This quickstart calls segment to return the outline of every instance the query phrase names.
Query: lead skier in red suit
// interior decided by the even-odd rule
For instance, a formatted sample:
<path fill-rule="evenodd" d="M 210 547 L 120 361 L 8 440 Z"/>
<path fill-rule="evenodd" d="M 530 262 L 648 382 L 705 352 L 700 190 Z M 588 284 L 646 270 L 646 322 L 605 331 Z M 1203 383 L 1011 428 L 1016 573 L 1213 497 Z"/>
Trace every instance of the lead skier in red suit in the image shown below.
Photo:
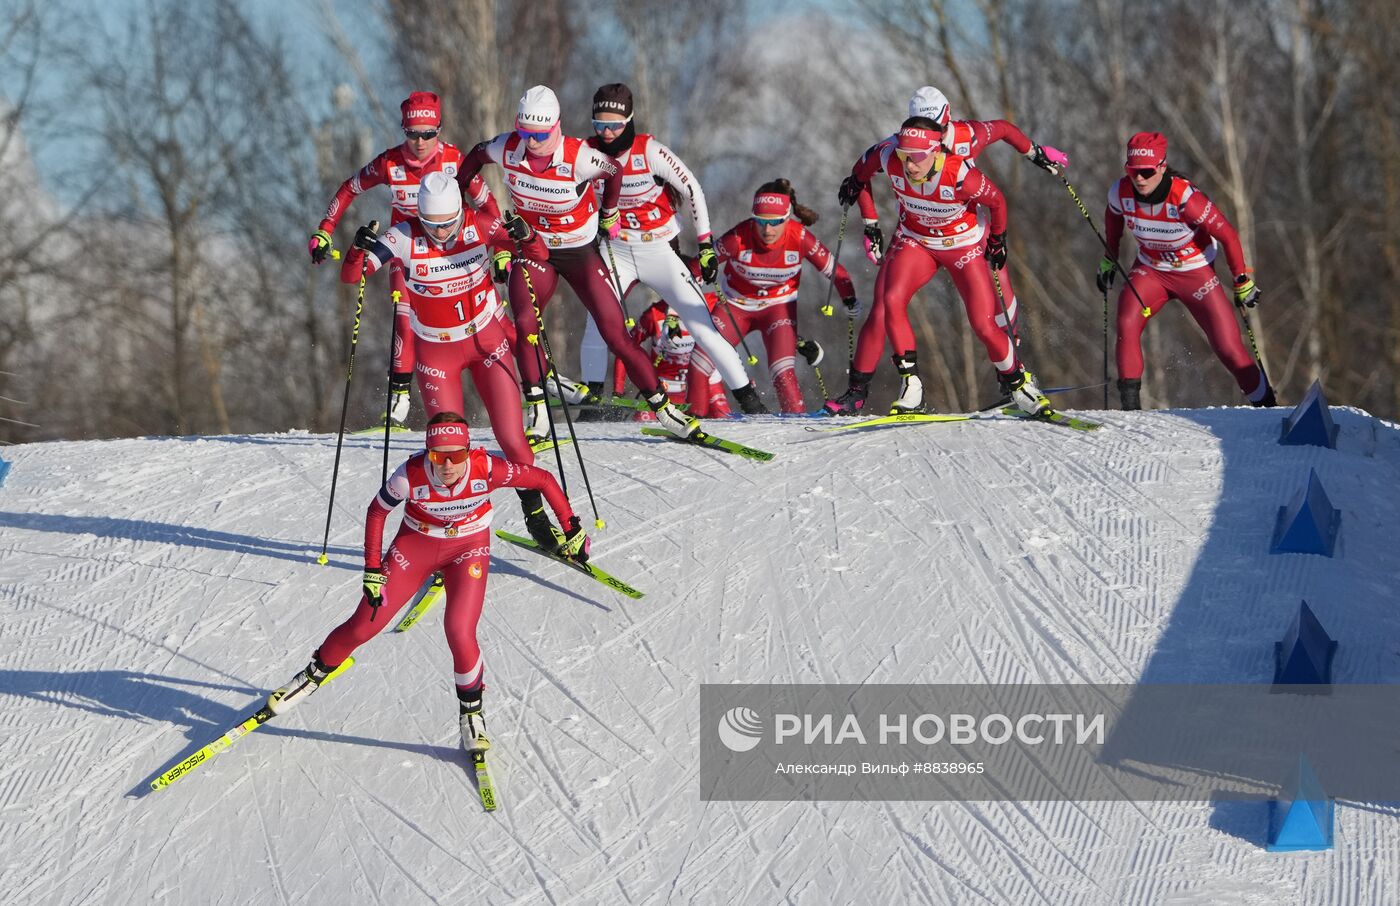
<path fill-rule="evenodd" d="M 1205 194 L 1166 164 L 1167 139 L 1160 133 L 1140 132 L 1128 142 L 1124 176 L 1110 187 L 1105 220 L 1108 251 L 1116 260 L 1125 225 L 1137 241 L 1138 253 L 1126 285 L 1118 296 L 1116 358 L 1121 405 L 1126 411 L 1140 408 L 1141 377 L 1144 369 L 1140 338 L 1149 318 L 1174 298 L 1182 302 L 1250 402 L 1256 406 L 1276 406 L 1275 394 L 1260 366 L 1244 347 L 1234 313 L 1213 266 L 1218 247 L 1223 247 L 1237 306 L 1254 307 L 1259 296 L 1235 229 Z M 1116 270 L 1107 256 L 1101 260 L 1097 278 L 1100 290 L 1105 293 L 1112 285 Z"/>
<path fill-rule="evenodd" d="M 941 144 L 945 152 L 972 161 L 995 143 L 1005 142 L 1038 166 L 1053 174 L 1069 166 L 1069 158 L 1056 148 L 1035 144 L 1019 127 L 1007 120 L 977 121 L 952 121 L 949 100 L 933 86 L 923 86 L 914 93 L 908 104 L 908 115 L 928 117 L 941 131 Z M 873 301 L 870 314 L 862 328 L 851 369 L 852 373 L 869 373 L 873 376 L 886 340 L 885 309 L 878 295 Z M 840 195 L 843 206 L 853 201 L 858 204 L 864 227 L 864 244 L 867 258 L 878 267 L 883 256 L 884 238 L 869 185 L 856 188 L 849 178 Z M 827 403 L 826 410 L 836 415 L 859 410 L 863 407 L 867 381 L 853 381 L 853 388 L 844 396 Z M 1008 267 L 1001 267 L 997 273 L 1014 337 L 1019 316 L 1019 304 Z M 897 144 L 897 135 L 891 135 L 868 148 L 862 158 L 877 157 L 885 146 Z M 1000 325 L 1007 323 L 998 306 L 995 320 Z M 854 197 L 848 194 L 853 187 L 859 190 Z"/>
<path fill-rule="evenodd" d="M 331 234 L 357 195 L 377 186 L 386 185 L 391 193 L 390 227 L 415 218 L 419 186 L 426 173 L 437 172 L 456 175 L 464 156 L 456 146 L 440 140 L 441 104 L 437 94 L 420 91 L 411 93 L 401 104 L 402 124 L 406 139 L 403 144 L 383 151 L 339 186 L 316 232 L 311 235 L 308 247 L 313 263 L 322 263 L 331 250 Z M 390 289 L 399 293 L 394 322 L 393 351 L 390 379 L 392 402 L 387 417 L 395 427 L 403 427 L 409 410 L 409 386 L 415 360 L 404 279 L 396 263 L 390 273 Z M 472 206 L 492 218 L 499 218 L 500 212 L 484 181 L 478 178 L 471 181 L 465 194 Z"/>
<path fill-rule="evenodd" d="M 491 280 L 490 251 L 522 247 L 526 256 L 546 260 L 550 253 L 527 223 L 512 214 L 507 223 L 464 209 L 456 181 L 444 172 L 427 173 L 418 190 L 417 217 L 390 228 L 382 237 L 363 226 L 342 265 L 341 279 L 349 284 L 391 263 L 406 275 L 406 303 L 409 309 L 410 342 L 415 348 L 415 370 L 427 414 L 464 411 L 462 373 L 467 372 L 485 406 L 494 435 L 505 456 L 513 462 L 533 465 L 534 455 L 522 429 L 519 413 L 520 390 L 511 355 L 511 326 Z M 524 490 L 519 493 L 529 532 L 542 545 L 549 546 L 552 531 L 538 491 Z"/>
<path fill-rule="evenodd" d="M 482 167 L 491 162 L 502 167 L 513 207 L 541 233 L 550 250 L 550 262 L 528 262 L 511 270 L 510 301 L 520 339 L 516 351 L 524 386 L 528 415 L 527 434 L 539 437 L 547 433 L 548 416 L 538 351 L 530 341 L 539 331 L 536 309 L 543 312 L 561 276 L 569 283 L 593 319 L 609 349 L 624 363 L 631 381 L 643 391 L 661 426 L 682 439 L 699 431 L 699 423 L 671 404 L 648 357 L 628 337 L 618 296 L 595 243 L 600 229 L 613 239 L 620 233 L 619 198 L 622 184 L 621 171 L 613 159 L 579 139 L 562 135 L 558 97 L 546 86 L 534 86 L 519 101 L 515 129 L 476 146 L 466 157 L 457 179 L 466 188 Z M 592 184 L 596 178 L 604 181 L 601 209 Z M 580 388 L 570 402 L 584 401 L 588 392 Z"/>
<path fill-rule="evenodd" d="M 860 309 L 853 285 L 845 268 L 835 263 L 828 250 L 807 227 L 819 218 L 814 211 L 797 203 L 794 189 L 785 178 L 764 183 L 754 195 L 752 216 L 731 229 L 716 243 L 720 261 L 720 291 L 727 300 L 728 314 L 716 314 L 715 322 L 720 325 L 732 314 L 740 337 L 754 330 L 760 331 L 767 351 L 770 374 L 783 413 L 797 414 L 806 412 L 795 372 L 797 299 L 803 261 L 808 261 L 832 282 L 851 316 Z M 694 357 L 702 363 L 700 370 L 707 375 L 714 370 L 698 348 Z M 738 342 L 731 330 L 724 330 L 727 340 Z"/>
<path fill-rule="evenodd" d="M 899 220 L 895 238 L 881 262 L 874 289 L 875 306 L 883 308 L 895 365 L 903 387 L 891 408 L 891 414 L 923 411 L 923 388 L 918 369 L 914 334 L 906 311 L 914 293 L 935 275 L 940 267 L 946 269 L 964 303 L 969 321 L 998 373 L 1000 387 L 1022 411 L 1039 414 L 1051 406 L 1019 359 L 993 284 L 992 269 L 1001 270 L 1006 264 L 1007 205 L 1001 192 L 969 159 L 948 153 L 940 144 L 944 130 L 932 119 L 916 115 L 904 121 L 895 142 L 877 145 L 878 153 L 865 155 L 857 162 L 842 189 L 842 201 L 854 200 L 880 170 L 885 172 L 899 202 Z M 857 353 L 846 394 L 827 403 L 827 412 L 848 415 L 860 410 L 879 355 L 879 345 L 867 335 L 872 329 L 869 321 L 862 331 L 864 342 Z M 986 209 L 986 223 L 980 218 L 975 208 Z"/>
<path fill-rule="evenodd" d="M 582 561 L 588 558 L 589 541 L 561 488 L 547 471 L 490 455 L 482 448 L 469 448 L 468 426 L 461 414 L 443 411 L 428 420 L 425 449 L 399 465 L 367 507 L 361 597 L 352 615 L 322 640 L 307 667 L 270 695 L 267 706 L 276 714 L 284 714 L 310 696 L 337 667 L 388 623 L 429 576 L 440 571 L 445 583 L 444 629 L 452 657 L 462 742 L 468 753 L 489 748 L 482 709 L 484 666 L 476 632 L 485 596 L 490 551 L 491 491 L 502 487 L 529 489 L 544 494 L 566 531 L 556 530 L 557 546 L 565 555 Z M 386 517 L 401 503 L 405 504 L 404 518 L 387 552 L 381 555 Z M 378 620 L 382 608 L 386 620 Z"/>

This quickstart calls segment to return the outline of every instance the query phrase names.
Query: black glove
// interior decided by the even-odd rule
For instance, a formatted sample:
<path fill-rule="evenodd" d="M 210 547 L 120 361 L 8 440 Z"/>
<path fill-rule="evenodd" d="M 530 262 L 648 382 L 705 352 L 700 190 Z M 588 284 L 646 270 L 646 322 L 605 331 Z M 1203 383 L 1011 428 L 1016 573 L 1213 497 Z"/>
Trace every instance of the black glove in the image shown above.
<path fill-rule="evenodd" d="M 1234 279 L 1234 293 L 1237 306 L 1245 308 L 1254 308 L 1257 304 L 1260 293 L 1247 271 L 1238 275 Z"/>
<path fill-rule="evenodd" d="M 1096 285 L 1101 294 L 1106 295 L 1113 285 L 1116 277 L 1116 266 L 1112 259 L 1105 256 L 1101 258 L 1095 278 Z"/>
<path fill-rule="evenodd" d="M 498 250 L 492 254 L 492 280 L 498 284 L 504 284 L 508 281 L 513 257 L 508 250 Z"/>
<path fill-rule="evenodd" d="M 311 259 L 316 264 L 321 264 L 332 251 L 332 238 L 328 232 L 322 229 L 318 229 L 310 236 L 308 247 Z"/>
<path fill-rule="evenodd" d="M 853 175 L 849 175 L 843 181 L 838 192 L 838 201 L 844 208 L 856 203 L 862 191 L 866 188 L 866 184 L 862 182 Z"/>
<path fill-rule="evenodd" d="M 357 229 L 353 242 L 354 247 L 367 252 L 372 250 L 378 241 L 377 229 L 378 225 L 378 221 L 373 221 L 369 224 L 361 227 Z"/>
<path fill-rule="evenodd" d="M 576 514 L 570 520 L 566 531 L 551 526 L 551 531 L 555 536 L 557 552 L 561 555 L 581 563 L 587 561 L 589 554 L 591 543 L 584 532 L 579 518 Z"/>
<path fill-rule="evenodd" d="M 513 240 L 522 244 L 529 241 L 534 234 L 533 228 L 523 219 L 513 212 L 505 217 L 504 224 L 506 231 Z"/>
<path fill-rule="evenodd" d="M 717 255 L 712 241 L 706 240 L 698 244 L 698 261 L 700 269 L 702 282 L 707 284 L 715 282 L 718 271 Z"/>
<path fill-rule="evenodd" d="M 994 270 L 1000 270 L 1005 267 L 1007 260 L 1007 239 L 1006 232 L 992 233 L 989 238 L 986 251 L 986 257 L 989 264 Z"/>
<path fill-rule="evenodd" d="M 372 569 L 366 568 L 363 573 L 362 586 L 365 598 L 371 609 L 371 622 L 375 621 L 378 609 L 382 603 L 382 590 L 386 580 L 382 569 Z"/>

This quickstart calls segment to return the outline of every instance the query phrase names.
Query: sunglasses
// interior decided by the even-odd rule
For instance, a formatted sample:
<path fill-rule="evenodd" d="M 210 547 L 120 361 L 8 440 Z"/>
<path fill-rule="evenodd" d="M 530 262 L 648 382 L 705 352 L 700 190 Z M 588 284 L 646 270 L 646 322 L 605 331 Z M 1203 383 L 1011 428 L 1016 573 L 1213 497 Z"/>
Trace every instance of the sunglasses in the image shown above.
<path fill-rule="evenodd" d="M 461 217 L 460 216 L 448 222 L 437 222 L 420 219 L 420 222 L 424 228 L 434 233 L 439 233 L 445 231 L 450 231 L 461 223 Z"/>
<path fill-rule="evenodd" d="M 936 152 L 932 151 L 910 151 L 897 149 L 895 153 L 898 158 L 902 161 L 912 161 L 916 163 L 922 162 Z"/>
<path fill-rule="evenodd" d="M 1156 167 L 1152 168 L 1135 168 L 1129 171 L 1132 177 L 1140 179 L 1150 179 L 1156 172 Z"/>
<path fill-rule="evenodd" d="M 406 137 L 412 140 L 426 141 L 436 138 L 440 132 L 437 129 L 417 131 L 405 129 L 404 133 Z"/>
<path fill-rule="evenodd" d="M 610 130 L 622 130 L 633 118 L 629 116 L 625 119 L 620 121 L 612 120 L 600 120 L 596 119 L 592 120 L 592 125 L 595 131 L 599 133 Z"/>
<path fill-rule="evenodd" d="M 529 131 L 517 128 L 517 134 L 523 139 L 538 142 L 546 142 L 550 137 L 553 130 L 535 131 Z"/>
<path fill-rule="evenodd" d="M 772 219 L 755 217 L 754 219 L 757 224 L 764 227 L 777 227 L 782 225 L 787 221 L 787 217 Z"/>
<path fill-rule="evenodd" d="M 459 464 L 463 463 L 468 459 L 469 453 L 468 449 L 446 451 L 436 450 L 428 450 L 427 455 L 430 462 L 439 465 L 446 463 Z"/>

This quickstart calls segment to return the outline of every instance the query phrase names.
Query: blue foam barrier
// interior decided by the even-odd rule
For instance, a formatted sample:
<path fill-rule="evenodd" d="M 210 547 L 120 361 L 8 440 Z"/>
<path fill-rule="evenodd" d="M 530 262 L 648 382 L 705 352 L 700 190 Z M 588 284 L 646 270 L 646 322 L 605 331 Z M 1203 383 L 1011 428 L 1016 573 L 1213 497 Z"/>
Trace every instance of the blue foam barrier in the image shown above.
<path fill-rule="evenodd" d="M 1329 685 L 1331 681 L 1331 667 L 1338 643 L 1329 636 L 1306 601 L 1303 601 L 1282 640 L 1275 645 L 1275 672 L 1273 680 L 1274 685 Z"/>
<path fill-rule="evenodd" d="M 1331 849 L 1333 845 L 1335 801 L 1327 797 L 1305 756 L 1300 756 L 1298 765 L 1283 792 L 1286 797 L 1270 801 L 1269 826 L 1266 849 L 1273 852 Z"/>
<path fill-rule="evenodd" d="M 1332 557 L 1341 522 L 1341 513 L 1333 507 L 1315 471 L 1310 469 L 1307 484 L 1300 495 L 1290 504 L 1280 508 L 1270 549 L 1270 553 L 1307 553 Z"/>
<path fill-rule="evenodd" d="M 4 482 L 10 468 L 10 463 L 0 458 L 0 487 L 4 486 Z"/>
<path fill-rule="evenodd" d="M 1279 443 L 1286 445 L 1314 445 L 1335 449 L 1338 430 L 1331 417 L 1329 406 L 1324 396 L 1320 382 L 1315 381 L 1303 399 L 1283 421 Z"/>

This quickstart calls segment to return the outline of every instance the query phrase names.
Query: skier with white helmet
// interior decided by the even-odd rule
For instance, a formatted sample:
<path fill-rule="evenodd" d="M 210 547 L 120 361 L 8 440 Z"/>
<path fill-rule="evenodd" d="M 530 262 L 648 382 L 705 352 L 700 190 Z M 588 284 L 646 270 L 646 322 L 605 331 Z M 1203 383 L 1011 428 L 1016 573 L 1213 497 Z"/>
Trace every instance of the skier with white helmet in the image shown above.
<path fill-rule="evenodd" d="M 406 290 L 417 380 L 427 414 L 464 411 L 462 372 L 469 373 L 503 453 L 511 462 L 532 465 L 535 456 L 522 429 L 519 413 L 520 388 L 511 354 L 513 328 L 492 282 L 493 256 L 506 256 L 519 245 L 527 258 L 546 260 L 550 254 L 528 223 L 512 214 L 502 221 L 463 208 L 459 184 L 448 174 L 436 171 L 425 176 L 418 190 L 416 218 L 391 227 L 382 237 L 362 226 L 342 266 L 341 277 L 347 284 L 394 263 L 406 274 Z M 519 492 L 529 533 L 546 549 L 553 545 L 553 532 L 538 491 L 526 489 Z"/>
<path fill-rule="evenodd" d="M 442 123 L 441 101 L 435 93 L 415 90 L 400 104 L 405 142 L 383 151 L 340 185 L 316 231 L 311 235 L 308 249 L 313 262 L 320 265 L 331 252 L 331 236 L 355 197 L 379 185 L 387 186 L 391 193 L 390 227 L 415 218 L 419 184 L 428 173 L 439 172 L 455 175 L 465 155 L 459 148 L 438 138 Z M 395 314 L 390 382 L 393 400 L 386 417 L 394 427 L 403 427 L 410 407 L 409 390 L 415 360 L 406 287 L 402 271 L 396 263 L 391 266 L 390 289 L 399 293 Z M 465 195 L 471 206 L 493 219 L 500 216 L 499 209 L 484 182 L 479 178 L 472 180 Z"/>
<path fill-rule="evenodd" d="M 568 282 L 595 322 L 607 346 L 623 362 L 629 377 L 643 392 L 660 425 L 682 439 L 699 432 L 699 423 L 671 404 L 648 356 L 629 338 L 619 300 L 596 244 L 600 229 L 613 239 L 621 232 L 618 202 L 622 183 L 621 170 L 608 155 L 561 131 L 559 100 L 547 86 L 533 86 L 519 101 L 515 129 L 476 146 L 468 155 L 456 178 L 464 188 L 488 162 L 501 166 L 514 208 L 539 232 L 550 251 L 549 262 L 528 261 L 512 269 L 509 286 L 511 307 L 521 339 L 516 350 L 524 385 L 528 414 L 527 434 L 540 437 L 548 431 L 540 349 L 531 340 L 539 331 L 538 317 L 554 293 L 560 275 Z M 593 181 L 602 180 L 604 188 L 600 204 Z M 581 389 L 572 401 L 581 401 L 590 395 Z"/>
<path fill-rule="evenodd" d="M 1070 164 L 1063 151 L 1031 141 L 1020 128 L 1007 120 L 979 121 L 952 121 L 949 102 L 942 92 L 931 86 L 924 86 L 915 91 L 908 104 L 908 116 L 929 119 L 944 153 L 971 162 L 991 145 L 1003 140 L 1047 172 L 1056 173 Z M 876 292 L 868 319 L 863 324 L 850 369 L 850 385 L 846 393 L 826 403 L 825 410 L 831 414 L 853 414 L 863 408 L 866 393 L 882 352 L 887 332 L 885 306 L 882 293 Z M 879 266 L 884 256 L 884 241 L 876 208 L 868 186 L 850 175 L 843 182 L 838 197 L 843 207 L 858 203 L 864 226 L 864 242 L 867 258 Z M 1005 331 L 1008 319 L 1014 336 L 1020 308 L 1003 256 L 998 253 L 995 271 L 1006 311 L 1004 315 L 998 302 L 994 323 Z M 922 382 L 916 367 L 906 361 L 901 368 L 903 387 L 894 407 L 895 411 L 915 411 L 922 407 Z M 873 161 L 898 144 L 897 132 L 868 148 L 860 160 Z"/>

